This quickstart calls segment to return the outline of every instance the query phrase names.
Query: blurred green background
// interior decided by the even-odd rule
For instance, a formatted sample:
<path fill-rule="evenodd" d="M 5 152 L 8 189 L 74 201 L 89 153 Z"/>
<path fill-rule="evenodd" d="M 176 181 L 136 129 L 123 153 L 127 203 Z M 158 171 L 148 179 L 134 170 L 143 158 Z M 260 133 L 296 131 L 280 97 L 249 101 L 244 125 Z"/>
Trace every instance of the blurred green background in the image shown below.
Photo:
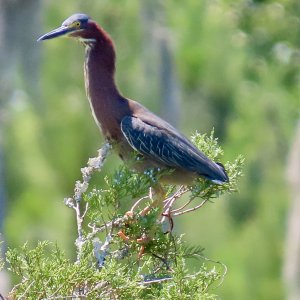
<path fill-rule="evenodd" d="M 240 153 L 246 158 L 244 176 L 239 185 L 240 193 L 220 199 L 195 213 L 177 219 L 176 232 L 185 234 L 185 238 L 192 243 L 205 247 L 205 256 L 221 261 L 228 266 L 228 274 L 223 284 L 216 292 L 223 299 L 282 299 L 286 297 L 283 275 L 289 207 L 291 203 L 290 187 L 287 181 L 287 165 L 299 117 L 300 89 L 300 17 L 300 2 L 296 0 L 269 1 L 189 0 L 100 0 L 80 1 L 76 0 L 54 1 L 22 0 L 1 2 L 2 13 L 2 26 L 7 30 L 0 36 L 1 88 L 0 105 L 2 168 L 4 178 L 1 183 L 6 202 L 1 208 L 5 214 L 3 230 L 8 247 L 15 247 L 27 241 L 34 244 L 38 239 L 55 241 L 72 256 L 76 231 L 73 212 L 63 205 L 63 198 L 72 194 L 74 183 L 80 176 L 80 169 L 101 145 L 103 141 L 91 116 L 84 89 L 83 74 L 84 48 L 79 44 L 63 38 L 39 44 L 35 42 L 38 36 L 60 25 L 64 19 L 76 12 L 87 13 L 100 23 L 115 41 L 117 53 L 117 83 L 123 94 L 142 103 L 154 111 L 170 120 L 186 134 L 190 135 L 196 130 L 209 133 L 213 129 L 225 151 L 224 161 L 233 159 Z M 120 161 L 114 156 L 109 159 L 104 172 L 109 172 Z M 174 101 L 168 102 L 170 94 Z M 197 262 L 193 262 L 193 267 L 197 268 Z"/>

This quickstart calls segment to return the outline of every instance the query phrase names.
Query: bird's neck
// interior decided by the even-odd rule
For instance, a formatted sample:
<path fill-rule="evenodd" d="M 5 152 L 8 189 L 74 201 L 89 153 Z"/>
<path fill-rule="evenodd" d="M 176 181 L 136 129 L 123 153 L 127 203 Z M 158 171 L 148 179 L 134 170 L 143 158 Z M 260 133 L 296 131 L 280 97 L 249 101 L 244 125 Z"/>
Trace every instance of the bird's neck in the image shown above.
<path fill-rule="evenodd" d="M 116 135 L 120 135 L 118 123 L 122 117 L 122 115 L 126 109 L 126 105 L 118 90 L 114 80 L 115 68 L 115 51 L 111 40 L 107 35 L 100 32 L 99 36 L 93 41 L 86 44 L 86 54 L 84 72 L 85 70 L 85 82 L 87 95 L 93 116 L 97 124 L 102 130 L 103 134 L 108 138 L 114 139 Z"/>

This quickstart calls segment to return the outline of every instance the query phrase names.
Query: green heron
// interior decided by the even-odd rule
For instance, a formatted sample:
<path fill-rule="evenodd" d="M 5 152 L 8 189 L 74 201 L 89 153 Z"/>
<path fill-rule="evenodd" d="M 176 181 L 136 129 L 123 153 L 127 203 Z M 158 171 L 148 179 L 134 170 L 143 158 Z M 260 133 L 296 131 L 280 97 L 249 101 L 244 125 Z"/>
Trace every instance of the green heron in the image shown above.
<path fill-rule="evenodd" d="M 154 114 L 140 104 L 121 95 L 115 83 L 114 77 L 115 71 L 115 51 L 113 43 L 109 35 L 98 24 L 85 14 L 74 14 L 63 22 L 60 27 L 40 37 L 38 41 L 64 36 L 72 37 L 80 41 L 85 47 L 85 63 L 84 71 L 86 92 L 94 119 L 101 130 L 105 138 L 112 143 L 113 147 L 124 161 L 131 160 L 133 151 L 137 151 L 143 158 L 141 163 L 137 163 L 134 167 L 142 171 L 150 168 L 173 169 L 160 179 L 175 184 L 190 184 L 196 177 L 203 177 L 217 184 L 228 182 L 228 177 L 222 164 L 214 162 L 207 157 L 181 133 L 164 120 Z"/>

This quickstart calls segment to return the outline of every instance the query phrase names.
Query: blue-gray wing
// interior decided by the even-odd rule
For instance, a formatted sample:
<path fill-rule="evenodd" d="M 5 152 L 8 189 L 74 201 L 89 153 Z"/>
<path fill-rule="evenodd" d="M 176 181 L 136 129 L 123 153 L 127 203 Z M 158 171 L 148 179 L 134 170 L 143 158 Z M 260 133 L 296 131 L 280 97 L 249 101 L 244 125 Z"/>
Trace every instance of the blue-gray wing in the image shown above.
<path fill-rule="evenodd" d="M 130 116 L 125 116 L 121 122 L 121 129 L 128 143 L 137 151 L 145 156 L 158 162 L 165 166 L 173 168 L 180 168 L 184 170 L 194 172 L 211 180 L 217 183 L 222 183 L 228 181 L 228 178 L 224 169 L 222 166 L 212 161 L 207 157 L 182 135 L 178 132 L 168 130 L 168 128 L 160 127 L 145 122 L 139 118 Z"/>

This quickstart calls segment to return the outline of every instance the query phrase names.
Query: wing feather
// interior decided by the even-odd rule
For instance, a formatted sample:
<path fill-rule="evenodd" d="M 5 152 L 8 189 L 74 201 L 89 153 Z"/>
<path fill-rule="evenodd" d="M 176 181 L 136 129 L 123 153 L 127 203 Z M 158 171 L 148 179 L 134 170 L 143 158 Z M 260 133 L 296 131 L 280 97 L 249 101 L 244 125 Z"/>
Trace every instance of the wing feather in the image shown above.
<path fill-rule="evenodd" d="M 196 173 L 218 183 L 222 183 L 228 181 L 228 178 L 224 169 L 208 158 L 190 142 L 180 134 L 173 130 L 171 131 L 164 127 L 160 128 L 147 122 L 145 122 L 139 118 L 130 116 L 125 116 L 121 122 L 121 129 L 129 144 L 138 152 L 168 167 L 179 168 Z"/>

